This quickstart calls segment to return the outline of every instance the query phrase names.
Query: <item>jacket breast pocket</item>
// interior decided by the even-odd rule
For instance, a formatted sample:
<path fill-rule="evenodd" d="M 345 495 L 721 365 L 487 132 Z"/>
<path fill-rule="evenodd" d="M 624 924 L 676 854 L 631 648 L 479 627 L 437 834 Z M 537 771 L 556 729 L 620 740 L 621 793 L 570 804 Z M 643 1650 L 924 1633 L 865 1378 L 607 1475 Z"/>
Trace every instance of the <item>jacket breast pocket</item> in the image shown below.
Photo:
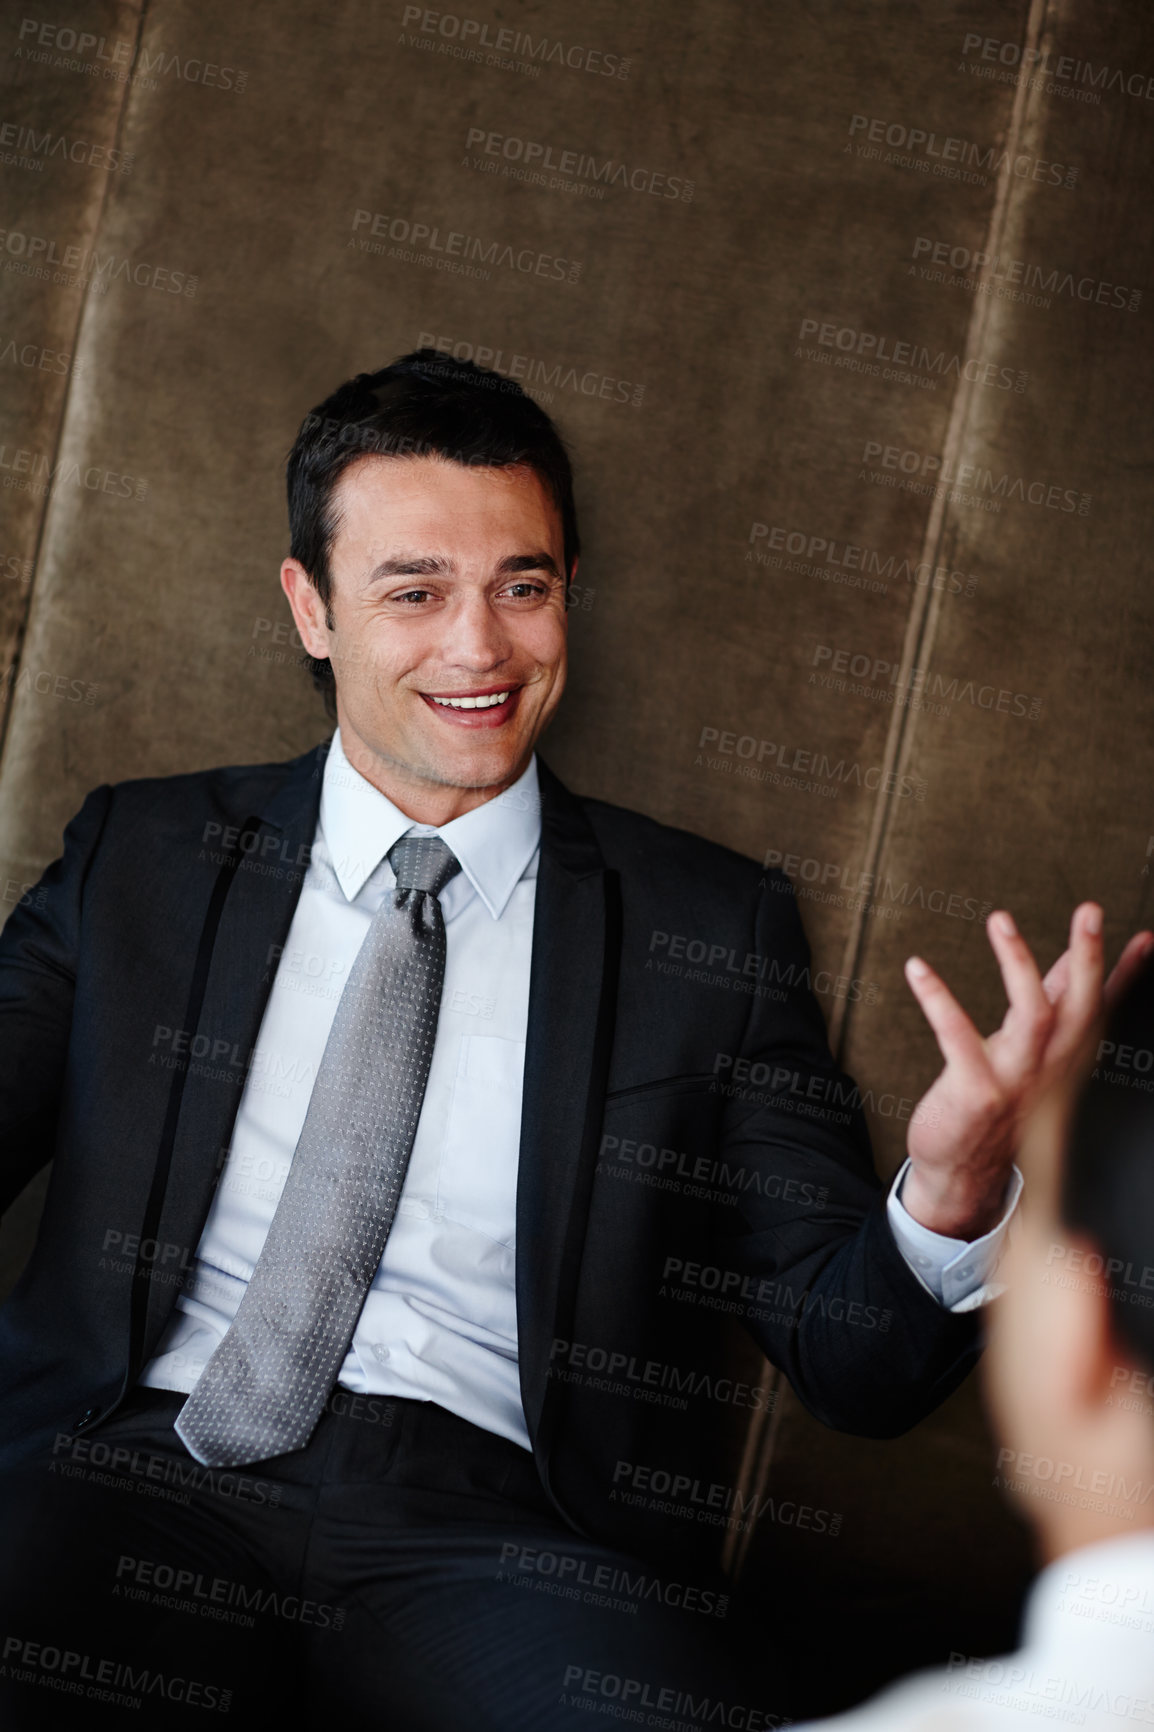
<path fill-rule="evenodd" d="M 497 1037 L 462 1035 L 439 1172 L 437 1204 L 439 1216 L 470 1228 L 508 1247 L 516 1245 L 516 1197 L 525 1043 Z"/>

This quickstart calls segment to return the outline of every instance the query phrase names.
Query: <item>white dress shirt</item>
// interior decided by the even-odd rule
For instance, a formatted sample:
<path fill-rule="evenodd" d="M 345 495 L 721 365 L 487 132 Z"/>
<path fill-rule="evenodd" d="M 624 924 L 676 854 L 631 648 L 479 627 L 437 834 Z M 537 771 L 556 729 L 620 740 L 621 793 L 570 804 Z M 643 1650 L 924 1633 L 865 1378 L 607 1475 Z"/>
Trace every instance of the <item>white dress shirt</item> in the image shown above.
<path fill-rule="evenodd" d="M 984 1235 L 970 1242 L 935 1233 L 910 1216 L 901 1203 L 900 1195 L 910 1164 L 908 1157 L 896 1176 L 887 1200 L 887 1215 L 898 1247 L 921 1284 L 951 1312 L 964 1312 L 978 1307 L 1004 1291 L 1004 1285 L 991 1279 L 1004 1246 L 1005 1237 L 1023 1187 L 1023 1175 L 1014 1165 L 999 1222 Z"/>
<path fill-rule="evenodd" d="M 1041 1571 L 1026 1601 L 1022 1646 L 1013 1653 L 992 1658 L 952 1655 L 948 1666 L 919 1672 L 871 1698 L 862 1707 L 829 1719 L 796 1726 L 793 1732 L 1021 1732 L 1041 1726 L 1077 1726 L 1084 1732 L 1120 1732 L 1123 1727 L 1154 1724 L 1154 1531 L 1147 1529 L 1071 1551 Z"/>
<path fill-rule="evenodd" d="M 194 1259 L 166 1329 L 139 1381 L 189 1393 L 234 1316 L 266 1238 L 290 1165 L 344 983 L 375 912 L 396 883 L 386 852 L 407 831 L 441 835 L 462 866 L 439 894 L 447 934 L 444 985 L 427 1087 L 396 1217 L 337 1380 L 347 1390 L 430 1399 L 482 1427 L 531 1448 L 520 1397 L 515 1292 L 516 1193 L 531 951 L 540 835 L 540 810 L 536 756 L 508 791 L 438 828 L 415 823 L 348 763 L 337 729 L 328 752 L 312 853 L 282 955 L 270 958 L 271 988 L 224 1166 Z M 929 1232 L 907 1215 L 898 1198 L 904 1167 L 886 1205 L 899 1247 L 922 1284 L 952 1310 L 982 1304 L 1017 1190 L 999 1227 L 971 1245 Z"/>
<path fill-rule="evenodd" d="M 515 1301 L 516 1179 L 540 822 L 536 758 L 508 791 L 434 830 L 409 818 L 349 765 L 336 732 L 325 764 L 317 833 L 294 917 L 279 959 L 225 1164 L 187 1282 L 142 1383 L 189 1392 L 239 1306 L 279 1201 L 343 985 L 376 910 L 397 880 L 384 854 L 407 831 L 440 834 L 462 866 L 439 894 L 446 931 L 446 965 L 434 1050 L 418 1127 L 394 1222 L 337 1380 L 345 1389 L 430 1399 L 489 1430 L 530 1447 L 520 1398 Z"/>

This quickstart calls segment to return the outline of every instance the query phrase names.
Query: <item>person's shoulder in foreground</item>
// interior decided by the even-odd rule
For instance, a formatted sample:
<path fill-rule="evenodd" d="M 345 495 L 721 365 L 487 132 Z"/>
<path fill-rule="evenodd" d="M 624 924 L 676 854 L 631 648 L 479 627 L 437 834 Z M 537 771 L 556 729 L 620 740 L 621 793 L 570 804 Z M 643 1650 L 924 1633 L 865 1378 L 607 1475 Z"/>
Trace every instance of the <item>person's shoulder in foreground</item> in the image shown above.
<path fill-rule="evenodd" d="M 1154 1722 L 1154 1308 L 1141 1303 L 1154 1235 L 1154 1099 L 1129 1059 L 1154 1047 L 1154 964 L 1148 956 L 1137 973 L 1107 983 L 1105 1039 L 1096 1028 L 1066 1072 L 1037 1102 L 1027 1124 L 1021 1156 L 1028 1200 L 1005 1261 L 1006 1291 L 997 1302 L 984 1371 L 987 1397 L 1001 1441 L 998 1481 L 1031 1522 L 1046 1564 L 1029 1591 L 1019 1650 L 992 1657 L 953 1652 L 943 1667 L 917 1673 L 847 1713 L 809 1725 L 817 1732 L 1021 1732 L 1044 1723 L 1099 1731 Z"/>

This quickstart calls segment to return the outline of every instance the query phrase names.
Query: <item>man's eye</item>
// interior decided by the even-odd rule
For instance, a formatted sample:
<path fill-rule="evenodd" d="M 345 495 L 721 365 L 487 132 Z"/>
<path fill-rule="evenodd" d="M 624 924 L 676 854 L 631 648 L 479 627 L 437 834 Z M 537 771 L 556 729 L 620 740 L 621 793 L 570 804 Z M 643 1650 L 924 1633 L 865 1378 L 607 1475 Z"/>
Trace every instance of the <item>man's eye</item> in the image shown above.
<path fill-rule="evenodd" d="M 509 593 L 519 592 L 523 595 L 542 595 L 546 593 L 546 585 L 539 583 L 527 581 L 509 586 Z"/>
<path fill-rule="evenodd" d="M 393 599 L 402 602 L 411 602 L 418 603 L 426 599 L 431 592 L 423 590 L 415 589 L 395 595 Z"/>

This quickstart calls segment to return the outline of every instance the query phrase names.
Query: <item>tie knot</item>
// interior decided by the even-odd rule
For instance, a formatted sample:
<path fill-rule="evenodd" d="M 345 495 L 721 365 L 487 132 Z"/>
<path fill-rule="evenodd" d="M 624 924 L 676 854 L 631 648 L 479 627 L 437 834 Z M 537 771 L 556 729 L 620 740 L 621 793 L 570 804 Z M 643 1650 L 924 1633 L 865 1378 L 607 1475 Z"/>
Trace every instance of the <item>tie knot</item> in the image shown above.
<path fill-rule="evenodd" d="M 460 869 L 460 863 L 444 841 L 439 836 L 408 833 L 399 839 L 388 852 L 387 857 L 395 873 L 398 889 L 416 889 L 437 895 L 444 886 Z"/>

